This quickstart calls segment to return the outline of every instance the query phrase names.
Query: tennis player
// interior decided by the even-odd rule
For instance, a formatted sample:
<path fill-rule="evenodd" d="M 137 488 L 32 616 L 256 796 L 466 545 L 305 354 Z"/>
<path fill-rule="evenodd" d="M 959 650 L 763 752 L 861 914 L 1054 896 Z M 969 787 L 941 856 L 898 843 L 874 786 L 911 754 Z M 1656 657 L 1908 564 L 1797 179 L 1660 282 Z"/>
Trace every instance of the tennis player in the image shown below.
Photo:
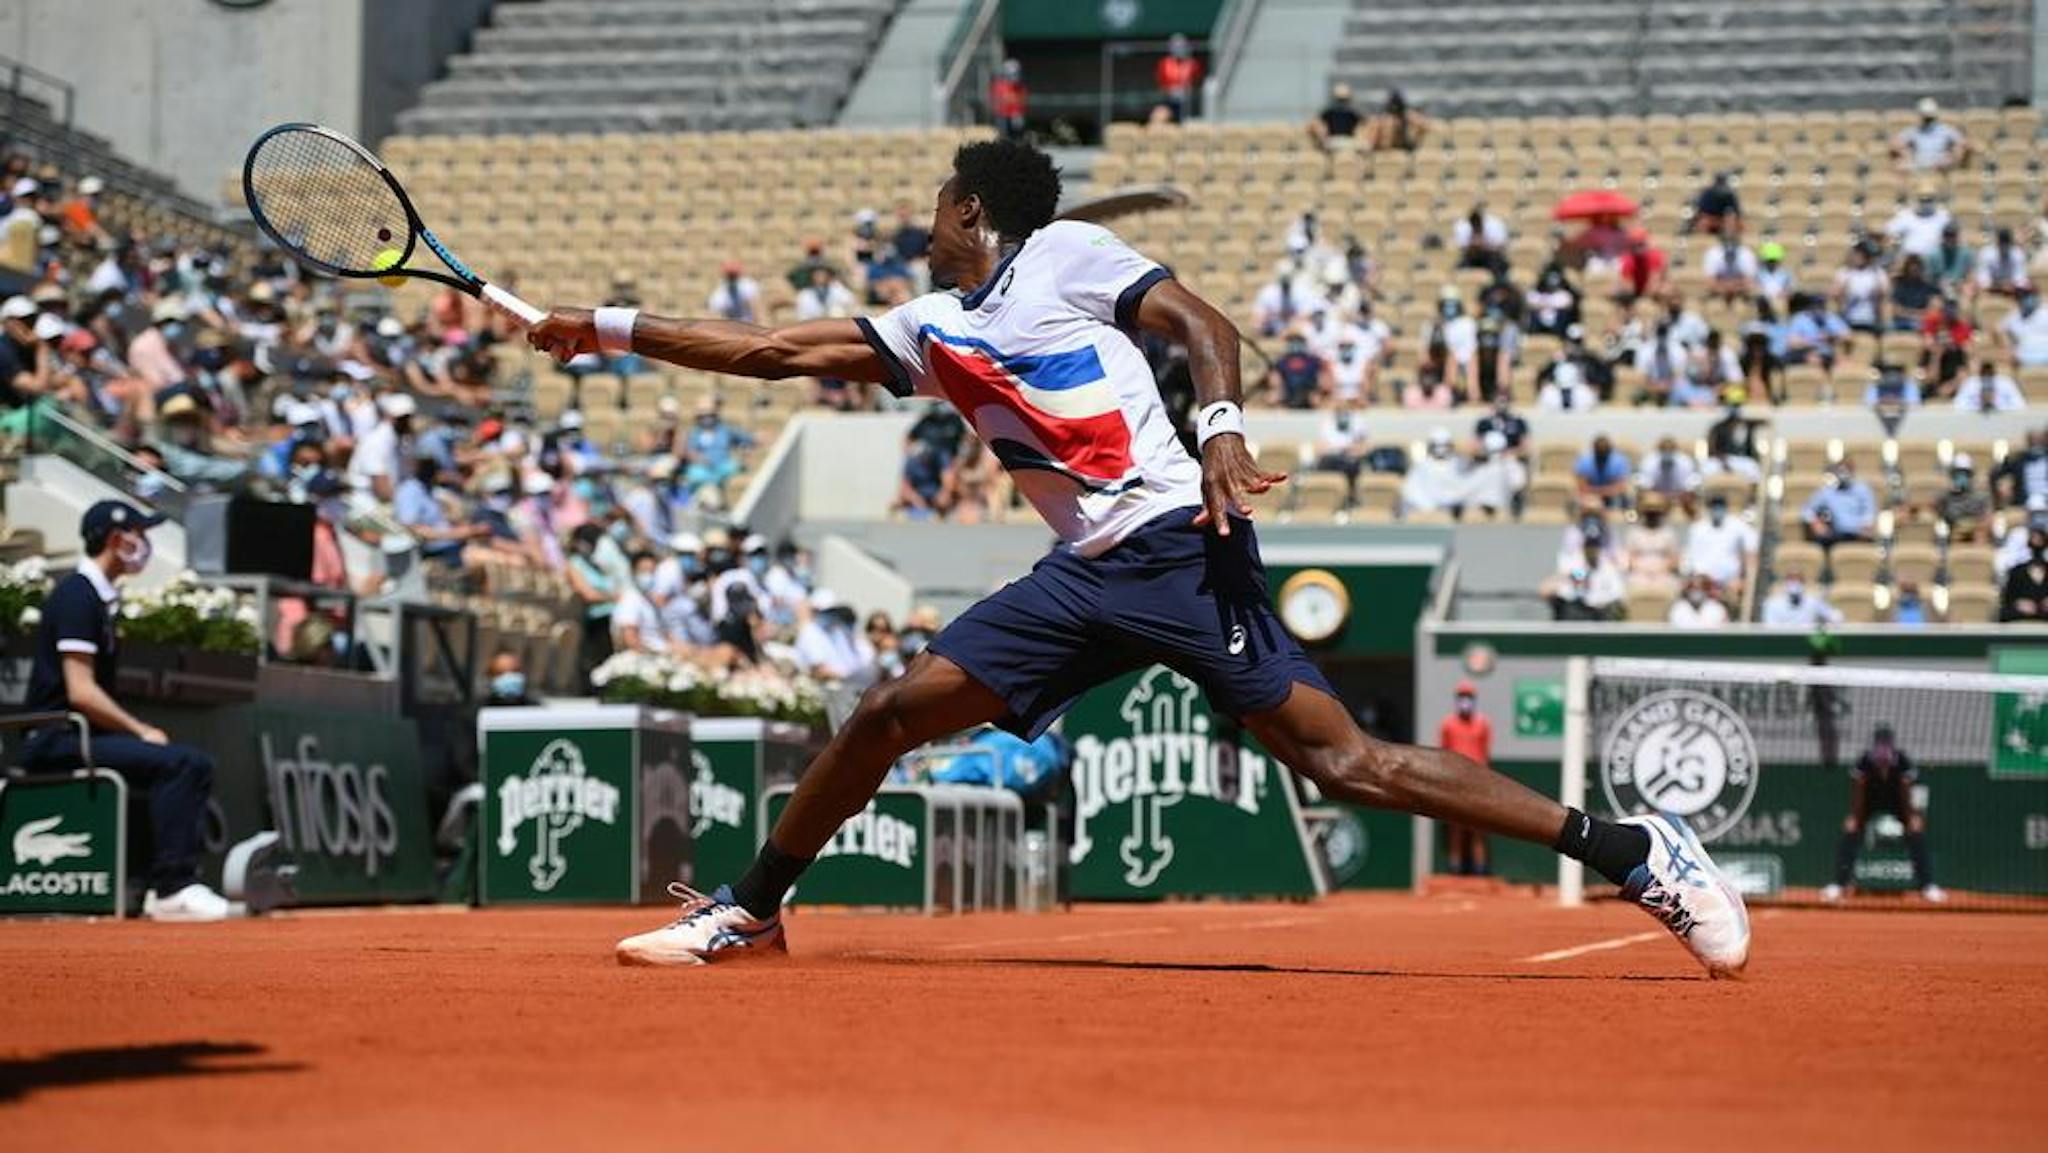
<path fill-rule="evenodd" d="M 781 904 L 790 887 L 842 823 L 864 807 L 898 757 L 928 741 L 990 721 L 1029 739 L 1043 732 L 1086 688 L 1158 662 L 1199 682 L 1217 710 L 1236 716 L 1278 759 L 1341 801 L 1416 813 L 1544 845 L 1589 864 L 1667 926 L 1713 975 L 1734 975 L 1746 962 L 1750 934 L 1745 909 L 1683 821 L 1655 814 L 1611 822 L 1568 809 L 1455 753 L 1381 742 L 1367 736 L 1274 615 L 1245 499 L 1287 479 L 1260 469 L 1243 440 L 1238 332 L 1224 316 L 1105 228 L 1055 219 L 1061 179 L 1047 155 L 1021 142 L 998 140 L 962 146 L 937 197 L 929 259 L 937 290 L 873 319 L 824 319 L 774 329 L 722 320 L 672 320 L 629 309 L 556 309 L 529 333 L 533 346 L 558 358 L 629 352 L 687 367 L 762 378 L 813 377 L 878 382 L 898 395 L 941 396 L 963 414 L 1063 543 L 1025 575 L 959 616 L 898 679 L 871 688 L 808 771 L 748 872 L 707 895 L 691 891 L 672 924 L 619 942 L 622 963 L 697 964 L 785 952 Z M 1144 329 L 1185 346 L 1199 395 L 1199 463 L 1181 448 L 1134 334 Z"/>

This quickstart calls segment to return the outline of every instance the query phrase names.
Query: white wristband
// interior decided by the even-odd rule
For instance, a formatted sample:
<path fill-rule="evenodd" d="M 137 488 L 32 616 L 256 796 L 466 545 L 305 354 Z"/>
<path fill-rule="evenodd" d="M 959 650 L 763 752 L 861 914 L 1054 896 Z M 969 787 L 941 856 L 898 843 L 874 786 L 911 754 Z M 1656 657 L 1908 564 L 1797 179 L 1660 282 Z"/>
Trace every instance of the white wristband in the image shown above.
<path fill-rule="evenodd" d="M 1202 408 L 1198 416 L 1197 429 L 1198 448 L 1205 448 L 1209 440 L 1217 435 L 1232 434 L 1242 436 L 1244 432 L 1243 412 L 1236 403 L 1226 400 L 1214 402 Z"/>
<path fill-rule="evenodd" d="M 634 329 L 639 309 L 620 307 L 602 307 L 594 312 L 594 324 L 599 350 L 608 355 L 619 356 L 631 353 Z"/>

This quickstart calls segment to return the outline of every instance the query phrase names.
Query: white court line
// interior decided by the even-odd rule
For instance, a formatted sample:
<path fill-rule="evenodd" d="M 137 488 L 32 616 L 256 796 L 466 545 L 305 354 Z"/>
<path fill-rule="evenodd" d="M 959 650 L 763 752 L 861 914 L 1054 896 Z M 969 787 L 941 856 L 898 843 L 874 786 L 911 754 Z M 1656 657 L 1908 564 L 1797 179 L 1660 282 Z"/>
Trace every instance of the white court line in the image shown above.
<path fill-rule="evenodd" d="M 1199 926 L 1201 931 L 1210 932 L 1238 930 L 1282 928 L 1320 922 L 1320 917 L 1284 917 L 1257 921 L 1235 922 L 1220 922 Z"/>
<path fill-rule="evenodd" d="M 1647 931 L 1631 935 L 1606 939 L 1582 945 L 1538 954 L 1521 959 L 1522 963 L 1545 963 L 1568 959 L 1595 952 L 1619 949 L 1635 944 L 1658 939 L 1666 935 L 1663 931 Z"/>

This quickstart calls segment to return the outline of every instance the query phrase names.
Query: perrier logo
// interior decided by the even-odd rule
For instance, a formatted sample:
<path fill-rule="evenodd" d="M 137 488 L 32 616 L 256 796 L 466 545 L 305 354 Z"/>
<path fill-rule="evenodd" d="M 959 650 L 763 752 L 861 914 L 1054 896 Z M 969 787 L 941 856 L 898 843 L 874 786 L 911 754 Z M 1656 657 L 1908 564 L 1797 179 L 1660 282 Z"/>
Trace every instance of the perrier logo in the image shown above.
<path fill-rule="evenodd" d="M 1076 796 L 1077 822 L 1069 859 L 1078 867 L 1097 849 L 1090 825 L 1114 808 L 1128 808 L 1129 830 L 1117 843 L 1125 884 L 1141 889 L 1154 885 L 1173 863 L 1177 849 L 1170 827 L 1169 811 L 1187 801 L 1227 806 L 1256 817 L 1271 783 L 1271 760 L 1230 741 L 1212 739 L 1210 719 L 1197 708 L 1201 690 L 1191 681 L 1166 668 L 1154 668 L 1132 687 L 1117 710 L 1129 733 L 1106 740 L 1091 734 L 1076 739 L 1071 777 Z"/>
<path fill-rule="evenodd" d="M 1992 775 L 1996 777 L 2048 777 L 2048 693 L 2026 693 L 1997 693 L 1994 708 L 1994 740 Z"/>
<path fill-rule="evenodd" d="M 553 890 L 569 869 L 569 862 L 561 848 L 562 841 L 589 820 L 606 825 L 616 825 L 621 790 L 609 783 L 588 775 L 580 747 L 568 739 L 555 739 L 541 749 L 526 776 L 510 775 L 499 785 L 499 830 L 496 847 L 502 857 L 518 851 L 520 827 L 531 822 L 535 828 L 535 848 L 528 865 L 535 890 L 542 892 Z"/>

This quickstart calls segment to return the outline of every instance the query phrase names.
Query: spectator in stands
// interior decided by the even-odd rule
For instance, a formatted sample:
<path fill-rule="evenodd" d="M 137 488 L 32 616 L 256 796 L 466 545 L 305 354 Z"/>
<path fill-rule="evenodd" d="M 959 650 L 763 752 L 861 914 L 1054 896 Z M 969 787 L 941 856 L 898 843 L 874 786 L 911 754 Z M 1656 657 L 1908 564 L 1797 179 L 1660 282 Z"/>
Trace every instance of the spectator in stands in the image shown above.
<path fill-rule="evenodd" d="M 1803 569 L 1794 566 L 1787 569 L 1777 587 L 1765 601 L 1760 612 L 1761 623 L 1768 626 L 1814 629 L 1842 622 L 1842 614 L 1830 604 L 1822 593 L 1807 586 Z"/>
<path fill-rule="evenodd" d="M 862 634 L 875 652 L 875 665 L 879 680 L 892 680 L 901 675 L 907 666 L 907 659 L 902 651 L 899 634 L 887 613 L 878 610 L 870 613 L 862 627 Z"/>
<path fill-rule="evenodd" d="M 1995 232 L 1994 239 L 1980 250 L 1975 261 L 1975 284 L 1978 291 L 2017 299 L 2032 289 L 2028 252 L 2016 242 L 2013 229 L 2001 225 Z"/>
<path fill-rule="evenodd" d="M 1306 334 L 1296 330 L 1288 335 L 1285 351 L 1273 364 L 1267 380 L 1283 407 L 1295 409 L 1309 409 L 1317 407 L 1333 386 L 1328 364 L 1312 351 Z"/>
<path fill-rule="evenodd" d="M 1573 472 L 1581 500 L 1594 499 L 1609 508 L 1620 508 L 1628 505 L 1632 468 L 1627 454 L 1616 448 L 1608 434 L 1600 433 L 1595 436 L 1586 452 L 1575 462 Z"/>
<path fill-rule="evenodd" d="M 1587 536 L 1571 565 L 1547 577 L 1538 591 L 1550 605 L 1554 621 L 1603 621 L 1616 619 L 1620 615 L 1626 592 L 1626 583 L 1621 571 L 1606 549 L 1604 536 Z"/>
<path fill-rule="evenodd" d="M 1365 467 L 1369 444 L 1369 439 L 1360 403 L 1356 397 L 1340 396 L 1334 409 L 1327 413 L 1320 424 L 1316 442 L 1317 453 L 1316 466 L 1318 471 L 1338 473 L 1346 478 L 1346 505 L 1355 501 L 1357 475 Z"/>
<path fill-rule="evenodd" d="M 465 548 L 469 542 L 488 538 L 492 532 L 490 526 L 480 523 L 457 525 L 450 521 L 437 490 L 440 471 L 439 463 L 432 456 L 422 455 L 413 459 L 412 468 L 395 492 L 393 506 L 394 516 L 421 545 L 423 555 L 450 567 L 462 567 Z"/>
<path fill-rule="evenodd" d="M 1950 487 L 1927 510 L 1940 522 L 1948 526 L 1951 540 L 1958 542 L 1990 540 L 1992 507 L 1989 491 L 1976 488 L 1974 462 L 1968 453 L 1958 452 L 1952 457 L 1949 468 Z"/>
<path fill-rule="evenodd" d="M 1309 135 L 1318 147 L 1328 150 L 1335 146 L 1350 146 L 1355 140 L 1356 134 L 1364 119 L 1353 103 L 1353 92 L 1349 84 L 1339 81 L 1331 85 L 1329 102 L 1308 124 Z"/>
<path fill-rule="evenodd" d="M 1943 232 L 1953 220 L 1951 213 L 1941 202 L 1933 184 L 1922 184 L 1917 191 L 1913 205 L 1901 207 L 1886 224 L 1883 234 L 1895 253 L 1901 256 L 1909 254 L 1931 259 L 1940 250 Z"/>
<path fill-rule="evenodd" d="M 1895 434 L 1899 424 L 1908 413 L 1920 407 L 1923 397 L 1919 382 L 1896 364 L 1880 360 L 1872 369 L 1872 379 L 1865 389 L 1863 403 L 1874 412 L 1889 434 Z"/>
<path fill-rule="evenodd" d="M 1891 281 L 1889 308 L 1889 330 L 1893 332 L 1918 332 L 1928 310 L 1944 296 L 1941 286 L 1926 273 L 1924 260 L 1918 256 L 1907 256 L 1901 261 L 1898 273 Z"/>
<path fill-rule="evenodd" d="M 1368 126 L 1367 144 L 1372 151 L 1416 151 L 1431 126 L 1429 118 L 1410 106 L 1401 90 L 1391 89 L 1380 113 L 1373 117 Z"/>
<path fill-rule="evenodd" d="M 1518 509 L 1525 474 L 1518 458 L 1510 452 L 1505 435 L 1497 431 L 1481 434 L 1477 451 L 1466 467 L 1464 481 L 1466 492 L 1465 504 L 1482 509 L 1490 519 Z M 1453 511 L 1462 518 L 1462 508 Z"/>
<path fill-rule="evenodd" d="M 74 196 L 58 207 L 56 215 L 65 242 L 76 246 L 95 249 L 113 239 L 100 220 L 98 209 L 99 198 L 104 189 L 104 183 L 99 177 L 90 175 L 78 180 Z"/>
<path fill-rule="evenodd" d="M 1884 308 L 1890 296 L 1891 282 L 1885 270 L 1874 262 L 1872 251 L 1860 243 L 1849 248 L 1846 265 L 1836 271 L 1829 300 L 1850 331 L 1868 334 L 1875 338 L 1882 333 L 1884 326 Z"/>
<path fill-rule="evenodd" d="M 1742 215 L 1739 197 L 1733 187 L 1731 174 L 1725 171 L 1715 173 L 1709 185 L 1698 194 L 1693 206 L 1693 213 L 1687 223 L 1687 229 L 1716 235 L 1741 233 Z"/>
<path fill-rule="evenodd" d="M 0 217 L 0 292 L 11 294 L 25 293 L 42 277 L 39 235 L 44 221 L 33 205 L 40 194 L 40 186 L 33 178 L 24 176 L 16 180 L 5 199 L 5 215 Z"/>
<path fill-rule="evenodd" d="M 1475 343 L 1476 395 L 1467 394 L 1476 402 L 1491 402 L 1494 397 L 1511 393 L 1514 366 L 1518 358 L 1521 345 L 1521 331 L 1499 303 L 1488 303 L 1475 323 Z"/>
<path fill-rule="evenodd" d="M 948 481 L 955 496 L 950 518 L 962 524 L 985 523 L 998 513 L 998 495 L 997 490 L 1003 471 L 994 456 L 979 438 L 969 438 L 949 471 Z"/>
<path fill-rule="evenodd" d="M 1740 241 L 1738 233 L 1724 230 L 1720 235 L 1718 242 L 1707 249 L 1702 262 L 1702 272 L 1707 281 L 1706 291 L 1709 299 L 1719 299 L 1731 305 L 1755 295 L 1760 268 L 1756 253 Z"/>
<path fill-rule="evenodd" d="M 375 497 L 380 503 L 389 503 L 394 497 L 398 480 L 404 473 L 404 461 L 417 407 L 412 397 L 404 393 L 385 393 L 376 403 L 374 421 L 356 442 L 348 463 L 347 477 L 352 486 Z"/>
<path fill-rule="evenodd" d="M 1708 580 L 1719 595 L 1733 600 L 1739 598 L 1746 583 L 1746 575 L 1755 561 L 1760 539 L 1755 528 L 1741 518 L 1730 515 L 1729 503 L 1725 494 L 1716 492 L 1709 495 L 1706 501 L 1706 518 L 1694 521 L 1689 528 L 1680 571 Z"/>
<path fill-rule="evenodd" d="M 859 300 L 840 278 L 836 269 L 829 264 L 821 262 L 808 268 L 806 283 L 797 291 L 795 309 L 797 320 L 804 321 L 851 316 L 859 309 Z"/>
<path fill-rule="evenodd" d="M 770 620 L 780 625 L 793 623 L 802 605 L 807 602 L 815 587 L 814 566 L 810 551 L 792 541 L 784 540 L 776 548 L 773 562 L 762 578 L 762 586 L 767 598 L 767 610 Z"/>
<path fill-rule="evenodd" d="M 1785 325 L 1781 360 L 1786 365 L 1818 364 L 1830 381 L 1842 349 L 1850 338 L 1851 328 L 1842 316 L 1830 310 L 1826 299 L 1818 295 L 1797 294 L 1793 299 L 1794 312 Z"/>
<path fill-rule="evenodd" d="M 925 442 L 915 442 L 906 454 L 899 483 L 895 509 L 911 520 L 943 519 L 950 510 L 952 502 L 948 481 L 950 461 Z"/>
<path fill-rule="evenodd" d="M 1994 576 L 2001 585 L 2013 568 L 2023 563 L 2029 555 L 2029 538 L 2032 531 L 2038 529 L 2048 529 L 2048 492 L 2035 494 L 2026 501 L 2024 517 L 2016 518 L 2007 528 L 1993 556 Z"/>
<path fill-rule="evenodd" d="M 1657 320 L 1654 328 L 1635 344 L 1632 355 L 1633 367 L 1642 377 L 1642 385 L 1635 398 L 1637 404 L 1664 405 L 1670 397 L 1673 388 L 1686 371 L 1689 359 L 1688 349 L 1669 318 Z"/>
<path fill-rule="evenodd" d="M 1917 581 L 1911 578 L 1903 578 L 1899 580 L 1892 610 L 1891 622 L 1902 626 L 1917 627 L 1924 626 L 1928 623 L 1927 608 Z"/>
<path fill-rule="evenodd" d="M 928 257 L 931 241 L 930 231 L 919 217 L 916 206 L 909 199 L 899 199 L 895 206 L 895 225 L 890 242 L 896 258 L 912 268 L 919 268 Z"/>
<path fill-rule="evenodd" d="M 1402 483 L 1401 510 L 1404 516 L 1419 512 L 1447 511 L 1455 516 L 1460 513 L 1468 495 L 1464 463 L 1455 454 L 1451 432 L 1442 426 L 1430 430 L 1424 457 L 1413 462 Z"/>
<path fill-rule="evenodd" d="M 1023 77 L 1021 64 L 1014 56 L 1004 60 L 999 71 L 990 84 L 989 101 L 992 120 L 999 136 L 1008 139 L 1021 139 L 1025 136 L 1029 93 Z"/>
<path fill-rule="evenodd" d="M 1938 102 L 1932 97 L 1920 99 L 1917 108 L 1920 119 L 1915 125 L 1901 131 L 1894 139 L 1891 146 L 1892 159 L 1908 169 L 1926 171 L 1941 171 L 1967 164 L 1971 154 L 1971 145 L 1962 130 L 1941 119 Z"/>
<path fill-rule="evenodd" d="M 2034 497 L 2048 494 L 2048 425 L 2028 431 L 2026 446 L 2023 450 L 2009 454 L 1993 479 L 1994 493 L 2000 496 L 2000 504 L 2031 508 Z"/>
<path fill-rule="evenodd" d="M 1619 282 L 1615 297 L 1624 304 L 1633 304 L 1637 299 L 1662 297 L 1668 285 L 1669 258 L 1665 252 L 1652 244 L 1647 230 L 1639 226 L 1627 230 L 1627 248 L 1620 255 L 1618 264 Z"/>
<path fill-rule="evenodd" d="M 1348 400 L 1370 403 L 1377 401 L 1377 376 L 1382 355 L 1383 339 L 1374 330 L 1357 323 L 1343 324 L 1337 336 L 1335 350 L 1327 365 L 1333 392 L 1340 402 Z"/>
<path fill-rule="evenodd" d="M 649 595 L 655 582 L 658 559 L 652 551 L 640 550 L 631 556 L 631 580 L 618 583 L 615 603 L 610 618 L 611 639 L 614 651 L 668 653 L 674 648 L 659 610 Z"/>
<path fill-rule="evenodd" d="M 1679 505 L 1690 515 L 1695 510 L 1696 496 L 1702 482 L 1700 472 L 1691 454 L 1680 451 L 1676 439 L 1668 434 L 1660 439 L 1655 451 L 1645 456 L 1635 478 L 1635 484 L 1639 492 L 1646 495 L 1653 493 L 1670 503 Z"/>
<path fill-rule="evenodd" d="M 2048 527 L 2035 523 L 2028 526 L 2027 552 L 2022 561 L 2007 572 L 2002 585 L 1999 606 L 2000 622 L 2048 623 Z"/>
<path fill-rule="evenodd" d="M 1868 541 L 1873 538 L 1877 511 L 1876 500 L 1869 485 L 1856 476 L 1852 459 L 1845 457 L 1830 468 L 1822 486 L 1815 491 L 1802 508 L 1801 515 L 1807 538 L 1828 548 L 1845 541 Z"/>
<path fill-rule="evenodd" d="M 744 468 L 743 452 L 755 444 L 751 434 L 725 421 L 720 414 L 715 399 L 706 397 L 699 402 L 694 423 L 688 434 L 686 445 L 690 462 L 685 473 L 685 484 L 693 492 L 707 487 L 719 489 Z"/>
<path fill-rule="evenodd" d="M 1468 315 L 1456 286 L 1446 284 L 1439 291 L 1438 316 L 1424 333 L 1424 345 L 1433 349 L 1440 345 L 1444 352 L 1446 380 L 1460 400 L 1472 397 L 1476 374 L 1476 362 L 1478 351 L 1478 328 L 1476 320 Z"/>
<path fill-rule="evenodd" d="M 1786 254 L 1782 242 L 1766 241 L 1757 248 L 1759 263 L 1755 286 L 1756 294 L 1769 302 L 1774 309 L 1782 311 L 1795 287 L 1796 282 L 1792 272 L 1784 263 Z"/>
<path fill-rule="evenodd" d="M 1292 258 L 1279 261 L 1274 268 L 1274 279 L 1262 286 L 1253 303 L 1253 325 L 1259 335 L 1266 338 L 1278 336 L 1296 321 L 1308 299 L 1302 295 L 1298 280 L 1298 266 Z"/>
<path fill-rule="evenodd" d="M 1168 53 L 1155 65 L 1155 80 L 1159 97 L 1150 119 L 1153 124 L 1180 124 L 1193 112 L 1196 94 L 1203 75 L 1203 64 L 1194 55 L 1190 41 L 1185 35 L 1177 33 L 1169 38 Z"/>
<path fill-rule="evenodd" d="M 871 682 L 878 673 L 875 646 L 855 629 L 856 613 L 852 607 L 841 603 L 831 591 L 821 589 L 811 596 L 809 620 L 799 629 L 796 644 L 796 658 L 806 672 L 822 681 L 845 682 L 858 686 Z"/>
<path fill-rule="evenodd" d="M 744 275 L 743 267 L 739 261 L 728 259 L 721 265 L 721 278 L 707 297 L 706 306 L 712 315 L 723 319 L 745 323 L 759 323 L 759 286 L 753 279 Z"/>
<path fill-rule="evenodd" d="M 1509 473 L 1509 482 L 1514 494 L 1516 512 L 1520 511 L 1521 497 L 1528 484 L 1529 428 L 1527 421 L 1513 410 L 1511 391 L 1503 389 L 1494 395 L 1492 410 L 1480 419 L 1475 426 L 1474 435 L 1483 445 L 1491 434 L 1499 434 Z"/>
<path fill-rule="evenodd" d="M 1960 241 L 1958 224 L 1952 219 L 1942 230 L 1940 244 L 1932 255 L 1925 259 L 1927 275 L 1936 282 L 1940 291 L 1968 298 L 1973 297 L 1977 288 L 1974 272 L 1976 263 L 1974 254 Z"/>
<path fill-rule="evenodd" d="M 1667 614 L 1667 623 L 1676 628 L 1690 630 L 1703 630 L 1717 628 L 1727 624 L 1730 618 L 1727 606 L 1714 595 L 1710 580 L 1696 573 L 1685 581 L 1680 595 L 1672 604 Z"/>
<path fill-rule="evenodd" d="M 2038 293 L 2030 289 L 2020 295 L 2017 309 L 2005 317 L 1999 328 L 2002 341 L 2014 365 L 2022 369 L 2048 366 L 2048 310 L 2041 307 Z"/>
<path fill-rule="evenodd" d="M 488 690 L 485 705 L 492 707 L 530 707 L 538 704 L 529 694 L 529 688 L 523 660 L 517 651 L 509 648 L 500 648 L 492 655 L 487 666 Z"/>
<path fill-rule="evenodd" d="M 1681 550 L 1676 532 L 1668 523 L 1669 501 L 1663 494 L 1653 491 L 1642 494 L 1638 501 L 1637 517 L 1624 532 L 1622 548 L 1624 573 L 1630 588 L 1667 592 L 1675 590 L 1681 557 Z"/>
<path fill-rule="evenodd" d="M 1415 410 L 1447 410 L 1456 406 L 1462 399 L 1449 383 L 1455 371 L 1450 361 L 1448 351 L 1440 340 L 1426 347 L 1422 361 L 1418 364 L 1415 377 L 1400 388 L 1399 402 L 1403 408 Z"/>
<path fill-rule="evenodd" d="M 1457 268 L 1476 268 L 1499 272 L 1507 267 L 1507 250 L 1511 237 L 1506 224 L 1501 218 L 1486 211 L 1484 204 L 1475 204 L 1469 213 L 1455 222 L 1452 231 L 1452 246 L 1459 256 Z"/>
<path fill-rule="evenodd" d="M 1989 413 L 2019 411 L 2026 406 L 2025 397 L 2016 381 L 2009 375 L 1999 372 L 1995 360 L 1980 360 L 1976 374 L 1959 381 L 1952 406 L 1958 411 Z"/>
<path fill-rule="evenodd" d="M 1528 329 L 1533 334 L 1563 336 L 1580 321 L 1579 294 L 1561 266 L 1553 263 L 1545 266 L 1526 296 L 1525 309 Z"/>
<path fill-rule="evenodd" d="M 1708 330 L 1703 343 L 1689 347 L 1686 365 L 1668 400 L 1671 407 L 1706 409 L 1720 405 L 1725 390 L 1743 385 L 1746 376 L 1734 348 L 1724 343 L 1719 329 Z"/>
<path fill-rule="evenodd" d="M 1575 326 L 1568 330 L 1565 343 L 1554 350 L 1551 362 L 1539 370 L 1536 380 L 1538 386 L 1537 407 L 1540 411 L 1587 411 L 1599 406 L 1600 396 L 1591 379 L 1597 360 L 1583 346 L 1581 329 Z"/>
<path fill-rule="evenodd" d="M 1951 392 L 1956 380 L 1967 366 L 1976 331 L 1964 317 L 1956 298 L 1944 297 L 1937 308 L 1929 310 L 1921 323 L 1921 370 L 1935 396 L 1946 396 Z"/>

